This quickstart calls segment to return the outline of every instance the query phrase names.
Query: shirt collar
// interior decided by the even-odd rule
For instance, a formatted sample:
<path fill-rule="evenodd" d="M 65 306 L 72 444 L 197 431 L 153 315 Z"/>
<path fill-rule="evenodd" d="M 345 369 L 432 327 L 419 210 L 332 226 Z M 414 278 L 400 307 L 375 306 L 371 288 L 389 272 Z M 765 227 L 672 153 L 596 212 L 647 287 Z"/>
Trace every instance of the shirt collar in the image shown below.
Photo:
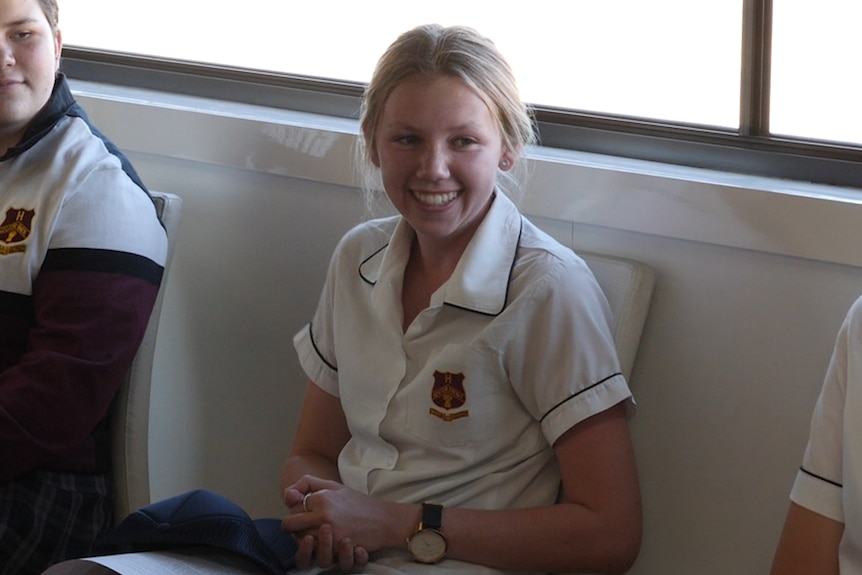
<path fill-rule="evenodd" d="M 510 199 L 502 193 L 497 192 L 487 213 L 464 252 L 451 277 L 432 297 L 432 304 L 442 303 L 489 315 L 497 315 L 505 308 L 510 276 L 515 259 L 521 233 L 522 221 L 521 215 Z M 359 272 L 364 280 L 375 285 L 386 278 L 400 286 L 413 238 L 413 232 L 403 218 L 398 222 L 387 246 L 374 254 L 360 265 Z"/>

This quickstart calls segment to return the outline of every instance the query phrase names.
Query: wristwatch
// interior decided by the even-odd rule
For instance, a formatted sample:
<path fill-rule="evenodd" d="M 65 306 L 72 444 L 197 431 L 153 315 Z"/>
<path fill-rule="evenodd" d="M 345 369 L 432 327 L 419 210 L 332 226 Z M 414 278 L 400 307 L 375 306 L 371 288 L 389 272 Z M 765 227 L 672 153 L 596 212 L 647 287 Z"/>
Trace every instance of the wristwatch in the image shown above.
<path fill-rule="evenodd" d="M 414 561 L 425 564 L 434 564 L 440 561 L 445 555 L 447 548 L 447 541 L 441 531 L 442 521 L 442 504 L 422 503 L 422 517 L 416 533 L 408 539 L 407 544 Z"/>

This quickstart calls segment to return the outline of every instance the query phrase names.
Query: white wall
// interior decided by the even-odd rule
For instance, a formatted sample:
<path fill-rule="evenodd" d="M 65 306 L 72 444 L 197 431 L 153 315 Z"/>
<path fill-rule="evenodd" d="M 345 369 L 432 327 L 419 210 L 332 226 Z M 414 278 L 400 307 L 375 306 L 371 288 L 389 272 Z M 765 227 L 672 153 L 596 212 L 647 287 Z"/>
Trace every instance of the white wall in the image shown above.
<path fill-rule="evenodd" d="M 632 423 L 644 499 L 646 539 L 633 573 L 639 575 L 750 575 L 766 573 L 786 508 L 788 491 L 802 454 L 810 415 L 843 313 L 862 290 L 862 208 L 849 191 L 536 149 L 533 181 L 525 209 L 544 228 L 572 247 L 630 257 L 653 265 L 658 279 L 632 382 L 639 406 Z M 254 516 L 281 515 L 276 473 L 290 443 L 304 384 L 290 341 L 314 310 L 330 252 L 343 232 L 365 215 L 350 167 L 354 126 L 347 122 L 178 98 L 164 104 L 161 95 L 135 93 L 79 83 L 80 100 L 103 129 L 127 152 L 151 188 L 179 194 L 185 201 L 174 265 L 170 273 L 158 346 L 151 430 L 151 481 L 154 500 L 196 487 L 212 488 L 242 504 Z"/>

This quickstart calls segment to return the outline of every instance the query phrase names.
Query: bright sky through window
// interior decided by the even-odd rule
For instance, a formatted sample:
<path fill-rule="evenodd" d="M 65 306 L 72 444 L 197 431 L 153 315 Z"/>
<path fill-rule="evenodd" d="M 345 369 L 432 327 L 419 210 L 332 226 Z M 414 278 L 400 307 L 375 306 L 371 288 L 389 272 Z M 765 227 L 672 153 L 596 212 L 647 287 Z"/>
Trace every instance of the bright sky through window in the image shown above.
<path fill-rule="evenodd" d="M 739 120 L 742 0 L 532 0 L 529 10 L 501 10 L 499 3 L 486 0 L 439 0 L 433 4 L 378 1 L 285 2 L 281 0 L 244 0 L 242 12 L 218 9 L 210 0 L 61 0 L 61 26 L 66 44 L 249 68 L 366 82 L 379 55 L 399 33 L 419 23 L 466 24 L 494 40 L 513 65 L 525 100 L 547 106 L 736 129 Z M 774 0 L 776 17 L 772 128 L 782 134 L 862 142 L 862 128 L 855 103 L 862 96 L 850 55 L 860 53 L 862 39 L 851 27 L 861 17 L 859 0 L 824 0 L 815 7 L 801 0 Z M 811 12 L 823 14 L 822 23 Z"/>

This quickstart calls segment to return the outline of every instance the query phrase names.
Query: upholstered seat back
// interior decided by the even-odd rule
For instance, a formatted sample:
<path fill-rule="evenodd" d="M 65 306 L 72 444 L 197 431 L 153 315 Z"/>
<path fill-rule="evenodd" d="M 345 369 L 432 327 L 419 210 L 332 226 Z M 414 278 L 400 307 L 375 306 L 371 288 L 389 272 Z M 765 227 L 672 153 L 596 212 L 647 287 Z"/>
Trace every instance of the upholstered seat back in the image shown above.
<path fill-rule="evenodd" d="M 151 192 L 168 236 L 168 254 L 161 286 L 147 329 L 126 380 L 118 392 L 113 404 L 111 418 L 113 476 L 115 497 L 114 516 L 115 523 L 120 521 L 133 511 L 150 503 L 148 452 L 148 437 L 151 382 L 156 340 L 167 276 L 172 258 L 182 202 L 179 197 L 168 193 Z"/>
<path fill-rule="evenodd" d="M 587 252 L 579 252 L 591 269 L 607 298 L 614 317 L 613 335 L 622 369 L 626 379 L 630 380 L 643 329 L 648 312 L 654 285 L 654 272 L 649 266 L 640 262 L 618 257 Z"/>

